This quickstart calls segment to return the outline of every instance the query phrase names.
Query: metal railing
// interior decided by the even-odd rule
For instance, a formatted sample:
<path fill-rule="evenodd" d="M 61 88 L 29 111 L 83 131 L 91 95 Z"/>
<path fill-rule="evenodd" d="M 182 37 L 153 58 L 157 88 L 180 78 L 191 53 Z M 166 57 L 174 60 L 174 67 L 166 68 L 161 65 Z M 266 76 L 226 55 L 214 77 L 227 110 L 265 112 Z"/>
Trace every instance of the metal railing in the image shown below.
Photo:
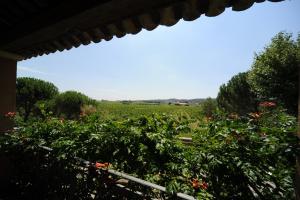
<path fill-rule="evenodd" d="M 163 193 L 167 193 L 167 189 L 164 187 L 151 182 L 147 181 L 141 179 L 130 175 L 123 172 L 121 172 L 111 169 L 99 169 L 101 170 L 105 170 L 108 174 L 123 178 L 127 180 L 135 183 L 149 188 L 154 190 L 158 190 L 158 191 Z M 84 159 L 78 157 L 74 157 L 74 159 L 81 163 L 86 167 L 93 166 L 95 166 L 95 164 L 91 162 Z M 181 199 L 190 200 L 194 200 L 196 199 L 192 196 L 182 193 L 176 193 L 175 196 Z M 142 196 L 141 192 L 139 192 L 131 191 L 130 188 L 128 188 L 125 186 L 118 184 L 115 186 L 121 187 L 125 189 L 134 193 L 134 192 L 139 195 Z M 54 150 L 50 148 L 45 146 L 38 146 L 41 148 L 45 150 L 50 152 Z"/>

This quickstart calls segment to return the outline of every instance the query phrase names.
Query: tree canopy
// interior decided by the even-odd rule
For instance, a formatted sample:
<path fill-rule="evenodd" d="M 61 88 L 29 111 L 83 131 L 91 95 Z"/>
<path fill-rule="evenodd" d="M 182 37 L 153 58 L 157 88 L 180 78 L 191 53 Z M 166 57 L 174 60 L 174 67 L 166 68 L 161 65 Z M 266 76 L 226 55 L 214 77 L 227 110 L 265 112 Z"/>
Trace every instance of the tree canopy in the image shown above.
<path fill-rule="evenodd" d="M 217 98 L 218 107 L 230 113 L 236 113 L 242 115 L 256 110 L 256 98 L 255 94 L 251 91 L 250 85 L 248 84 L 247 79 L 248 74 L 249 73 L 245 72 L 244 73 L 240 73 L 232 77 L 230 81 L 226 84 L 223 84 L 220 88 Z"/>
<path fill-rule="evenodd" d="M 49 82 L 34 78 L 26 77 L 19 77 L 21 78 L 17 78 L 16 87 L 16 95 L 17 109 L 21 116 L 23 116 L 25 121 L 27 120 L 33 110 L 35 106 L 38 101 L 42 101 L 49 100 L 55 97 L 58 93 L 58 88 L 53 84 Z"/>
<path fill-rule="evenodd" d="M 263 51 L 255 55 L 251 69 L 247 72 L 238 74 L 232 77 L 232 78 L 228 83 L 221 86 L 217 97 L 218 107 L 228 112 L 234 112 L 242 115 L 256 110 L 257 108 L 258 102 L 273 101 L 286 109 L 289 114 L 297 115 L 298 94 L 299 86 L 298 86 L 300 62 L 300 35 L 298 35 L 297 40 L 292 40 L 292 34 L 280 32 L 272 39 L 270 44 L 265 47 Z"/>
<path fill-rule="evenodd" d="M 287 109 L 288 113 L 296 115 L 297 111 L 298 91 L 298 83 L 299 75 L 298 71 L 300 67 L 300 34 L 297 38 L 297 42 L 292 39 L 292 35 L 288 33 L 280 32 L 273 38 L 270 44 L 266 46 L 264 50 L 260 53 L 256 55 L 251 69 L 249 73 L 249 83 L 254 92 L 258 95 L 259 99 L 263 101 L 272 99 Z"/>

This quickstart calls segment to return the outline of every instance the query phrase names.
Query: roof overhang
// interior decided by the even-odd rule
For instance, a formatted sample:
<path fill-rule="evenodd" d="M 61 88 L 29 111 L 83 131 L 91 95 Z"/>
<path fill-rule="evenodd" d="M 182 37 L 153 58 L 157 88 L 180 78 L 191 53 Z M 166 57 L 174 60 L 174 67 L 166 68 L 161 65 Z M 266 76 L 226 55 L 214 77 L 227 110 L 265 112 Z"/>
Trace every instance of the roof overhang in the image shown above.
<path fill-rule="evenodd" d="M 266 0 L 63 0 L 4 0 L 0 2 L 0 51 L 5 54 L 17 56 L 19 60 L 73 48 L 93 42 L 97 43 L 103 40 L 110 41 L 114 36 L 119 38 L 129 34 L 136 34 L 143 29 L 150 30 L 154 29 L 159 25 L 171 26 L 177 23 L 181 19 L 187 21 L 191 21 L 197 19 L 203 14 L 210 17 L 216 16 L 222 13 L 226 8 L 230 7 L 235 11 L 241 11 L 250 7 L 255 3 L 260 3 Z M 278 2 L 283 0 L 268 0 L 272 2 Z"/>

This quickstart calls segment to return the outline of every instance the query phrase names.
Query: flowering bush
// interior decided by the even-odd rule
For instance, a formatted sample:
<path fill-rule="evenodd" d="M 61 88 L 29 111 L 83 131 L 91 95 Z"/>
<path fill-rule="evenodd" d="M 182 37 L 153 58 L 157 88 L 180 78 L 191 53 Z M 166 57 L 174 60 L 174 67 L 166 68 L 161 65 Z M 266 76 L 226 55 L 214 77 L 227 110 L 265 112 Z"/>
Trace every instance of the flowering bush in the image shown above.
<path fill-rule="evenodd" d="M 295 169 L 295 158 L 298 153 L 298 141 L 294 134 L 296 130 L 296 120 L 279 109 L 272 109 L 250 114 L 249 117 L 230 117 L 218 116 L 200 127 L 194 130 L 193 146 L 183 146 L 176 137 L 187 125 L 171 116 L 157 115 L 122 121 L 104 121 L 94 116 L 85 116 L 76 121 L 51 118 L 29 124 L 15 132 L 10 139 L 2 138 L 0 155 L 9 155 L 13 158 L 18 158 L 16 164 L 24 163 L 24 167 L 17 168 L 20 172 L 15 175 L 12 184 L 22 183 L 24 187 L 15 184 L 24 194 L 34 188 L 43 187 L 27 177 L 23 177 L 26 173 L 32 176 L 37 173 L 30 170 L 25 173 L 26 169 L 34 169 L 51 177 L 46 185 L 47 190 L 41 190 L 46 199 L 59 194 L 64 198 L 70 194 L 85 198 L 94 191 L 98 191 L 99 195 L 103 194 L 111 195 L 108 185 L 113 183 L 107 174 L 102 174 L 102 179 L 88 178 L 95 175 L 95 169 L 107 169 L 108 167 L 129 173 L 143 179 L 165 186 L 170 194 L 177 192 L 183 192 L 202 199 L 292 199 L 294 194 L 292 179 Z M 81 157 L 96 164 L 87 171 L 80 171 L 74 161 L 74 157 Z M 46 157 L 47 163 L 39 158 L 40 150 L 36 150 L 38 145 L 47 146 L 53 148 L 51 155 Z M 143 189 L 144 194 L 154 195 L 151 191 Z M 41 177 L 36 179 L 45 180 Z M 71 188 L 76 188 L 76 192 Z"/>
<path fill-rule="evenodd" d="M 238 119 L 226 118 L 211 122 L 206 129 L 201 131 L 194 137 L 195 143 L 195 148 L 192 155 L 194 161 L 190 164 L 199 171 L 199 176 L 205 178 L 209 182 L 208 192 L 218 199 L 261 199 L 265 198 L 269 199 L 293 199 L 294 192 L 293 179 L 295 168 L 295 160 L 296 154 L 299 154 L 299 141 L 295 135 L 296 131 L 296 122 L 295 118 L 285 114 L 281 109 L 273 109 L 268 111 L 262 111 L 259 113 L 253 113 L 247 117 L 242 117 Z"/>

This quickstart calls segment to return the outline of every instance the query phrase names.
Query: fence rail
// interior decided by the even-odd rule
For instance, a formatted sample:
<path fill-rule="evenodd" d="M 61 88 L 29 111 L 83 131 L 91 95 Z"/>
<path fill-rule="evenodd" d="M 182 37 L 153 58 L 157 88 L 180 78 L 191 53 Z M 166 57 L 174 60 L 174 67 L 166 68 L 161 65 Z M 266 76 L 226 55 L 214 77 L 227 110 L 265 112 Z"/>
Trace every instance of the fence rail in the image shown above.
<path fill-rule="evenodd" d="M 161 192 L 166 193 L 167 191 L 165 187 L 152 183 L 148 181 L 143 180 L 125 173 L 117 171 L 112 169 L 108 169 L 107 172 L 112 175 L 116 176 L 121 177 L 129 181 L 131 181 L 140 185 L 148 187 L 152 189 L 155 189 Z M 86 166 L 84 167 L 94 166 L 94 163 L 78 157 L 74 157 L 74 159 Z M 182 193 L 176 193 L 176 197 L 187 200 L 194 200 L 196 199 L 192 196 Z M 51 148 L 44 146 L 38 146 L 41 148 L 47 151 L 51 152 L 52 150 Z M 130 187 L 125 189 L 129 189 L 130 191 Z M 103 170 L 105 169 L 100 169 Z"/>

